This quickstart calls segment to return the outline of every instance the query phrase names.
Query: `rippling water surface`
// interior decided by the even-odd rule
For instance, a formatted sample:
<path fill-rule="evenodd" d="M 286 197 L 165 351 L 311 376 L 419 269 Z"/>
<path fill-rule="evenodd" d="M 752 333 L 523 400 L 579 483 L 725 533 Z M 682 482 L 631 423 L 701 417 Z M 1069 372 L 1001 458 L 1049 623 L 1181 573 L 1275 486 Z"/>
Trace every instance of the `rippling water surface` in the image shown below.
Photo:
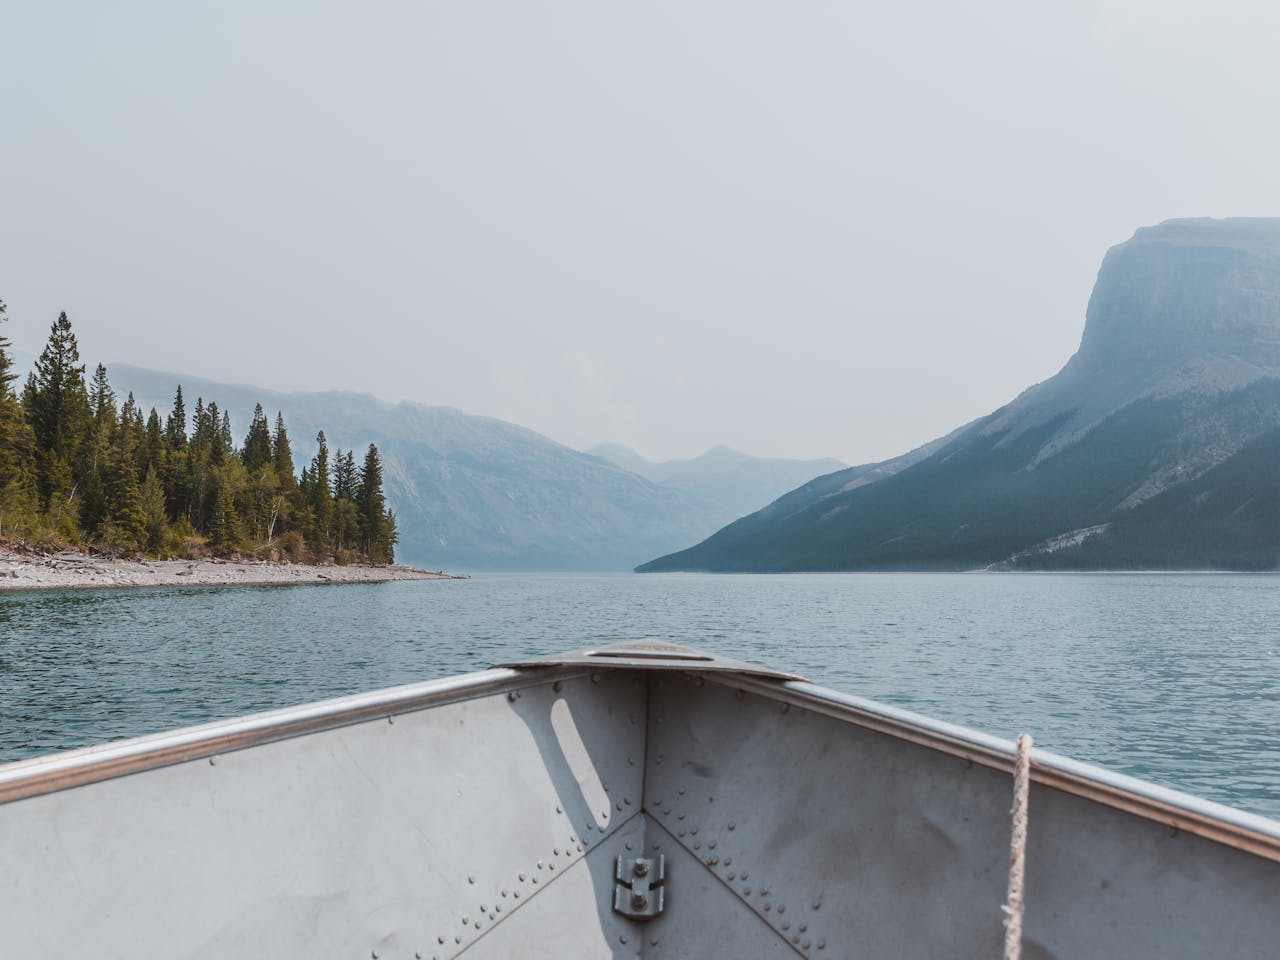
<path fill-rule="evenodd" d="M 820 683 L 1007 737 L 1029 729 L 1042 747 L 1270 816 L 1280 816 L 1280 577 L 1224 575 L 781 575 L 779 576 L 484 576 L 469 580 L 343 586 L 77 591 L 0 594 L 0 762 L 255 711 L 486 667 L 504 660 L 619 640 L 655 637 L 795 670 Z"/>

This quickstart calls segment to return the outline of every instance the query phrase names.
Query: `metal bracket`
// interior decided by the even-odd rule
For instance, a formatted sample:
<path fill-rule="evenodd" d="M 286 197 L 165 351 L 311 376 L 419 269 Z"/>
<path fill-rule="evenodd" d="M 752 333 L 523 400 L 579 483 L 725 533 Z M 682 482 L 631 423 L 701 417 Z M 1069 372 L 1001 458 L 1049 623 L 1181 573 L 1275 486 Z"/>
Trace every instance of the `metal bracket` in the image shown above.
<path fill-rule="evenodd" d="M 631 857 L 620 855 L 617 860 L 614 905 L 615 912 L 641 922 L 654 918 L 663 911 L 664 905 L 665 856 L 659 853 L 656 858 Z"/>

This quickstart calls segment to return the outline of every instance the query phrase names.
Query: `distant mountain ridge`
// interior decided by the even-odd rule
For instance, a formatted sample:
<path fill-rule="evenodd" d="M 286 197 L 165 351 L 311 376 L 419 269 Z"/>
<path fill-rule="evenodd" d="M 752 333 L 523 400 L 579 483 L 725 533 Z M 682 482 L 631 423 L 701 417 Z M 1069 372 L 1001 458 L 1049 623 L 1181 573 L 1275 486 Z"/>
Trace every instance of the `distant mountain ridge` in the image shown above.
<path fill-rule="evenodd" d="M 255 403 L 261 402 L 270 418 L 283 411 L 299 468 L 316 452 L 315 433 L 323 428 L 330 448 L 362 450 L 370 441 L 377 444 L 384 460 L 384 480 L 389 506 L 396 512 L 400 538 L 396 557 L 407 562 L 455 571 L 496 570 L 631 570 L 639 560 L 703 537 L 811 475 L 807 466 L 787 472 L 790 461 L 760 461 L 743 454 L 709 456 L 702 466 L 732 464 L 732 469 L 699 473 L 697 483 L 656 483 L 605 458 L 577 451 L 515 424 L 444 407 L 409 403 L 389 404 L 368 394 L 337 392 L 285 393 L 112 363 L 107 369 L 119 393 L 133 392 L 141 405 L 167 412 L 180 382 L 189 411 L 199 396 L 231 413 L 237 442 L 241 441 Z M 816 472 L 838 461 L 813 461 Z M 753 489 L 765 489 L 757 500 L 745 502 Z"/>
<path fill-rule="evenodd" d="M 1008 405 L 954 433 L 926 456 L 886 479 L 854 487 L 858 475 L 848 470 L 797 490 L 693 547 L 642 565 L 641 570 L 761 571 L 892 569 L 1200 568 L 1273 569 L 1280 559 L 1280 219 L 1174 220 L 1141 230 L 1106 254 L 1089 305 L 1080 349 L 1056 376 L 1023 392 Z"/>
<path fill-rule="evenodd" d="M 654 462 L 619 444 L 600 444 L 586 451 L 670 490 L 677 491 L 690 502 L 698 505 L 718 521 L 718 526 L 751 512 L 797 486 L 814 478 L 846 468 L 846 464 L 834 459 L 800 460 L 755 457 L 724 446 L 717 446 L 692 459 Z"/>

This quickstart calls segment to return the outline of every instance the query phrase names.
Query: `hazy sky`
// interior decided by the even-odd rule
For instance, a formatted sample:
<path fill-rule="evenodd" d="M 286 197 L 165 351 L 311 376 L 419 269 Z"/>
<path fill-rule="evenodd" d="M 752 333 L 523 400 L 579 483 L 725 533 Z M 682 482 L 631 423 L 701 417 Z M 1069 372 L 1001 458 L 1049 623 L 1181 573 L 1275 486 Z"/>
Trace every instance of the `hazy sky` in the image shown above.
<path fill-rule="evenodd" d="M 348 388 L 504 417 L 576 446 L 618 440 L 651 457 L 689 456 L 720 442 L 762 455 L 883 459 L 948 431 L 1054 372 L 1077 346 L 1090 287 L 1104 251 L 1142 225 L 1177 216 L 1280 215 L 1280 4 L 1165 0 L 963 3 L 750 2 L 318 2 L 100 3 L 6 0 L 0 8 L 0 297 L 10 304 L 6 331 L 19 348 L 37 352 L 59 308 L 72 314 L 86 361 L 115 360 L 286 389 Z"/>

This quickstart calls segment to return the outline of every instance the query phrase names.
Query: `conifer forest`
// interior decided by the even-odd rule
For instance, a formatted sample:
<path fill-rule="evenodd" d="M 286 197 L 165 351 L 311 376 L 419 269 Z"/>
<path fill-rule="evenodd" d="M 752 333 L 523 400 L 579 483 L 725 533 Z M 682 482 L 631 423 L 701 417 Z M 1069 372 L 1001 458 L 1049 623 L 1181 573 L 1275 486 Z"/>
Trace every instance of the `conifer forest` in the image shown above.
<path fill-rule="evenodd" d="M 190 413 L 180 385 L 176 389 L 171 409 L 163 417 L 154 407 L 144 414 L 130 393 L 122 402 L 114 393 L 101 363 L 87 378 L 70 320 L 63 312 L 52 325 L 47 344 L 19 391 L 9 341 L 0 335 L 0 543 L 38 548 L 86 547 L 107 554 L 163 558 L 207 556 L 290 560 L 296 562 L 392 562 L 397 538 L 395 517 L 385 504 L 380 454 L 372 443 L 358 463 L 354 450 L 329 450 L 323 431 L 317 437 L 318 453 L 297 476 L 285 421 L 280 412 L 271 424 L 259 403 L 241 443 L 237 446 L 228 412 L 198 396 Z"/>

